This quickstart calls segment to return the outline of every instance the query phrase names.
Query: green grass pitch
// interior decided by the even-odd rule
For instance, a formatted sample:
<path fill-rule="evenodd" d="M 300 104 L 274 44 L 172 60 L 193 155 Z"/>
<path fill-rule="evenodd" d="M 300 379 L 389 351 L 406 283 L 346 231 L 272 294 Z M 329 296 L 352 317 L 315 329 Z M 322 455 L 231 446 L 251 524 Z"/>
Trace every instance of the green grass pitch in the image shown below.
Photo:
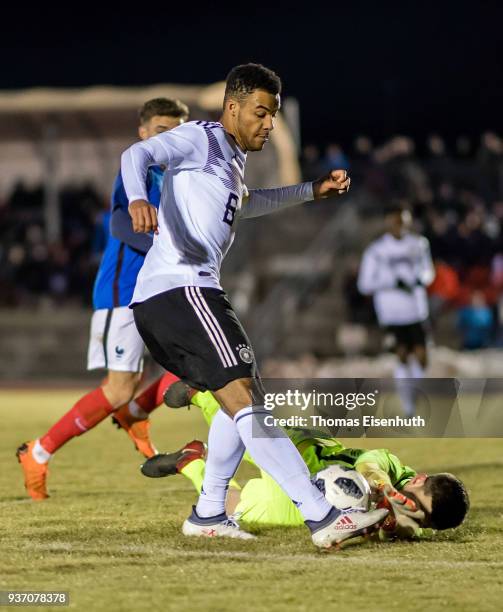
<path fill-rule="evenodd" d="M 464 611 L 501 610 L 503 606 L 503 516 L 502 441 L 494 439 L 447 439 L 351 440 L 352 445 L 388 447 L 416 469 L 427 471 L 452 471 L 467 482 L 473 506 L 468 521 L 459 531 L 441 534 L 434 542 L 385 544 L 353 542 L 337 553 L 319 553 L 312 547 L 307 529 L 256 529 L 259 540 L 251 542 L 187 539 L 180 534 L 181 525 L 196 497 L 189 482 L 180 476 L 157 480 L 146 479 L 138 472 L 141 459 L 124 433 L 116 430 L 109 420 L 64 447 L 52 461 L 49 480 L 50 500 L 33 504 L 24 494 L 21 470 L 14 455 L 17 444 L 42 434 L 82 393 L 78 391 L 0 391 L 0 590 L 69 590 L 72 610 L 143 611 L 300 611 L 337 610 Z M 206 427 L 197 409 L 177 411 L 161 408 L 152 415 L 153 439 L 161 450 L 173 450 L 194 437 L 206 439 Z M 249 466 L 237 475 L 239 481 L 253 473 Z"/>

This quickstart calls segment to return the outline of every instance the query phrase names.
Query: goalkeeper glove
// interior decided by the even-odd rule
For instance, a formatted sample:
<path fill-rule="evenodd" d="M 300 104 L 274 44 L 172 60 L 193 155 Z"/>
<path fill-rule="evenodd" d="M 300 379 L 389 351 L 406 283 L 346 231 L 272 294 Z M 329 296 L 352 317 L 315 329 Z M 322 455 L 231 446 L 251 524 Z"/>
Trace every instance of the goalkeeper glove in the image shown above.
<path fill-rule="evenodd" d="M 391 511 L 382 528 L 388 535 L 405 539 L 416 537 L 421 534 L 421 522 L 425 517 L 424 511 L 418 508 L 415 502 L 389 485 L 384 485 L 380 490 L 382 494 L 382 498 L 377 507 L 386 508 Z"/>

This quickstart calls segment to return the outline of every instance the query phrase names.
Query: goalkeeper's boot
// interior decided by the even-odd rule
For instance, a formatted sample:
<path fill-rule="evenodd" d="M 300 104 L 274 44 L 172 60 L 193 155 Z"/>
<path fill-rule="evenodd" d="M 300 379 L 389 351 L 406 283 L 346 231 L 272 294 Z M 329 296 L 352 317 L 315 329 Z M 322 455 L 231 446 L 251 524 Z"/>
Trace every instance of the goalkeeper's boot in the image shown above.
<path fill-rule="evenodd" d="M 255 536 L 241 529 L 239 525 L 232 517 L 228 517 L 225 512 L 220 515 L 214 517 L 204 518 L 198 516 L 195 506 L 193 506 L 191 517 L 185 520 L 182 528 L 182 532 L 185 536 L 208 537 L 224 537 L 247 540 L 256 539 Z"/>
<path fill-rule="evenodd" d="M 327 549 L 333 546 L 338 546 L 344 541 L 355 537 L 367 535 L 378 529 L 388 514 L 388 509 L 379 509 L 368 512 L 356 511 L 341 511 L 333 507 L 326 517 L 320 521 L 305 521 L 312 534 L 312 541 L 317 547 Z"/>
<path fill-rule="evenodd" d="M 141 467 L 142 474 L 148 477 L 154 478 L 158 478 L 176 474 L 180 472 L 187 464 L 196 459 L 204 459 L 206 455 L 206 447 L 204 443 L 194 439 L 178 451 L 166 454 L 158 454 L 146 461 Z"/>
<path fill-rule="evenodd" d="M 192 388 L 181 380 L 178 380 L 170 385 L 165 391 L 163 395 L 163 400 L 166 406 L 173 408 L 181 408 L 189 406 L 192 398 L 198 391 Z"/>
<path fill-rule="evenodd" d="M 112 417 L 112 421 L 117 427 L 125 430 L 135 445 L 136 449 L 148 459 L 159 453 L 153 445 L 150 438 L 150 421 L 148 418 L 144 419 L 139 419 L 131 415 L 127 404 L 117 410 Z"/>
<path fill-rule="evenodd" d="M 33 455 L 33 449 L 36 441 L 34 440 L 22 444 L 16 451 L 17 458 L 23 470 L 25 486 L 27 492 L 33 500 L 40 501 L 49 497 L 47 490 L 46 483 L 48 472 L 48 463 L 41 464 L 36 461 Z"/>

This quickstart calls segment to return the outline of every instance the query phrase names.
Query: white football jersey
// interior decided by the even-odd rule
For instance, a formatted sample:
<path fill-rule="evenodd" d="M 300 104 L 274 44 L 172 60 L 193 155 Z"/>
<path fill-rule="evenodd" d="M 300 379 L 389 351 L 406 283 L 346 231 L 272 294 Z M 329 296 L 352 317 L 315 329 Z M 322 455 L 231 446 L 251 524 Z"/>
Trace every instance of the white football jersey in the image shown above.
<path fill-rule="evenodd" d="M 405 234 L 400 240 L 390 234 L 386 233 L 368 246 L 363 255 L 358 280 L 358 290 L 365 295 L 373 295 L 376 314 L 380 325 L 404 325 L 425 321 L 429 313 L 427 292 L 425 288 L 433 281 L 435 274 L 431 258 L 428 240 L 424 237 L 410 233 Z M 399 289 L 396 285 L 399 280 L 411 288 L 410 292 Z"/>
<path fill-rule="evenodd" d="M 239 214 L 246 189 L 244 182 L 246 155 L 219 122 L 193 121 L 131 146 L 122 156 L 122 177 L 129 202 L 139 199 L 148 200 L 145 187 L 146 169 L 151 164 L 166 165 L 158 215 L 159 233 L 154 236 L 153 246 L 148 252 L 138 277 L 132 303 L 138 303 L 167 290 L 188 285 L 220 288 L 220 268 L 222 260 L 234 240 L 235 218 Z"/>

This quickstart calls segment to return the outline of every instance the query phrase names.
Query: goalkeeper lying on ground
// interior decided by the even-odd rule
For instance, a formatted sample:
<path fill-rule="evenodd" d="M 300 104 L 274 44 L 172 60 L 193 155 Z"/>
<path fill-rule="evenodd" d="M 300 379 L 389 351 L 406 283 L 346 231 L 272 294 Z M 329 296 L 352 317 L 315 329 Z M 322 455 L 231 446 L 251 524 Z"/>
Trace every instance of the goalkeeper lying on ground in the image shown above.
<path fill-rule="evenodd" d="M 297 429 L 285 429 L 305 461 L 312 476 L 334 463 L 354 469 L 364 476 L 371 487 L 373 501 L 380 507 L 388 507 L 391 511 L 379 534 L 380 539 L 417 538 L 431 534 L 432 529 L 440 530 L 460 526 L 469 508 L 468 496 L 464 484 L 451 474 L 445 473 L 430 475 L 416 473 L 412 468 L 403 465 L 397 457 L 385 449 L 368 450 L 344 447 L 340 442 L 323 434 Z M 235 515 L 243 522 L 258 524 L 289 526 L 303 525 L 303 519 L 297 508 L 274 480 L 262 470 L 260 477 L 251 479 L 241 488 L 233 479 L 228 493 L 226 507 L 227 513 Z M 205 466 L 205 448 L 203 442 L 193 441 L 175 453 L 158 455 L 148 460 L 142 467 L 142 472 L 149 477 L 157 477 L 180 473 L 187 477 L 193 484 L 197 492 L 201 491 Z M 193 395 L 182 382 L 177 382 L 165 394 L 167 404 L 176 407 L 190 403 L 200 408 L 209 426 L 220 406 L 209 392 L 197 392 Z M 243 459 L 254 465 L 253 460 L 246 453 Z"/>

